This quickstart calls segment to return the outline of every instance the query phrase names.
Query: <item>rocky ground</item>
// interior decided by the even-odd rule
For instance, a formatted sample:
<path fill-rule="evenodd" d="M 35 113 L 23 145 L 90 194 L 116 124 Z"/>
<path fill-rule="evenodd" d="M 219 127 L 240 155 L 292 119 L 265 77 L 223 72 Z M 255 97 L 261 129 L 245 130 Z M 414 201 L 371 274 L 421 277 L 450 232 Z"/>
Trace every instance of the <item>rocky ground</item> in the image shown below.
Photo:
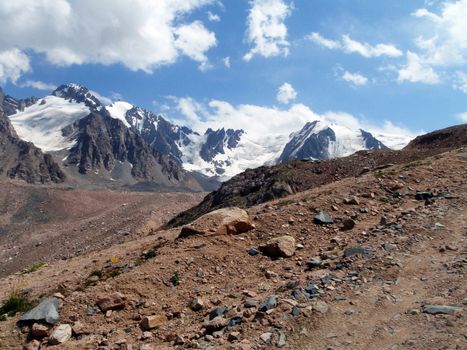
<path fill-rule="evenodd" d="M 5 300 L 13 293 L 34 300 L 56 296 L 60 318 L 53 327 L 42 321 L 17 323 L 20 313 L 0 322 L 0 343 L 2 349 L 19 349 L 26 344 L 32 349 L 54 347 L 58 349 L 170 349 L 174 348 L 225 349 L 405 349 L 465 349 L 466 265 L 466 196 L 467 151 L 459 149 L 419 161 L 391 166 L 334 182 L 278 200 L 249 208 L 247 218 L 241 211 L 216 213 L 202 217 L 189 226 L 145 235 L 136 240 L 52 263 L 33 272 L 13 274 L 0 280 L 0 300 Z"/>
<path fill-rule="evenodd" d="M 17 181 L 2 181 L 0 195 L 0 276 L 5 276 L 41 263 L 47 263 L 57 259 L 63 259 L 101 249 L 146 235 L 163 224 L 175 214 L 198 203 L 204 195 L 203 193 L 145 193 L 103 190 L 86 190 L 45 186 L 36 186 Z"/>

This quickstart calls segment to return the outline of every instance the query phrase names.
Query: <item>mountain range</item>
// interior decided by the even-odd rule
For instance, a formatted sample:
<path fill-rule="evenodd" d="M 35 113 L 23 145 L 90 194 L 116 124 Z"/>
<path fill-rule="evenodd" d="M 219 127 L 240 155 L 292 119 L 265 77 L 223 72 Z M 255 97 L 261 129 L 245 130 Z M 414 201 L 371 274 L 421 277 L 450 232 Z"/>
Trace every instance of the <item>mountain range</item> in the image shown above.
<path fill-rule="evenodd" d="M 388 148 L 370 133 L 360 129 L 354 130 L 342 125 L 328 123 L 318 120 L 308 122 L 303 127 L 290 135 L 271 136 L 265 135 L 261 140 L 255 139 L 245 131 L 221 128 L 216 130 L 209 128 L 203 132 L 198 132 L 187 127 L 175 124 L 165 117 L 124 101 L 118 101 L 106 106 L 86 87 L 76 84 L 65 84 L 60 86 L 49 95 L 41 98 L 16 99 L 0 92 L 1 128 L 2 139 L 8 139 L 10 144 L 3 152 L 3 158 L 10 158 L 9 162 L 2 162 L 1 169 L 3 176 L 22 179 L 31 182 L 64 182 L 83 184 L 107 184 L 130 186 L 150 186 L 196 190 L 210 190 L 216 187 L 219 181 L 223 181 L 249 168 L 286 162 L 299 159 L 320 160 L 346 156 L 360 150 L 379 150 Z M 27 144 L 29 154 L 28 163 L 19 160 L 24 152 Z M 29 169 L 27 173 L 11 170 L 16 167 Z"/>

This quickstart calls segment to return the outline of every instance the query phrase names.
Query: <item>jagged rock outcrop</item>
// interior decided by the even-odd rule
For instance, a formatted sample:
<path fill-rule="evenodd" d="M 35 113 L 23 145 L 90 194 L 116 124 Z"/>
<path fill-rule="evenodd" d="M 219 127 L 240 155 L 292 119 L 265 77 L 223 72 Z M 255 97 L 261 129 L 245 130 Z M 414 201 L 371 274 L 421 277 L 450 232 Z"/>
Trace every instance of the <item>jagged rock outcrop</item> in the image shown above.
<path fill-rule="evenodd" d="M 86 117 L 81 119 L 66 129 L 65 133 L 69 134 L 77 141 L 70 151 L 65 164 L 77 166 L 81 175 L 92 171 L 97 173 L 103 170 L 112 172 L 118 164 L 122 164 L 126 162 L 131 169 L 131 175 L 137 179 L 156 181 L 167 185 L 181 181 L 186 174 L 177 163 L 151 148 L 141 137 L 125 126 L 122 121 L 111 118 L 107 111 L 104 109 L 100 111 L 94 111 Z"/>

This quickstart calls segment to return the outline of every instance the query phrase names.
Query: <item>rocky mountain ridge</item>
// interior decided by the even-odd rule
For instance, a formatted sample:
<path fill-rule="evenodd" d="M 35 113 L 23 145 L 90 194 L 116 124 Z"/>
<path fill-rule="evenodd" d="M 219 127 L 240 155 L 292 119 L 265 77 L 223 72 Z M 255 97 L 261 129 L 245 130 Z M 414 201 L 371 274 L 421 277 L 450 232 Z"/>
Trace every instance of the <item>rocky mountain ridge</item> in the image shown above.
<path fill-rule="evenodd" d="M 296 159 L 326 159 L 348 155 L 360 149 L 381 149 L 386 147 L 370 134 L 361 130 L 355 131 L 339 126 L 327 125 L 317 121 L 308 123 L 302 130 L 288 137 L 265 137 L 261 140 L 252 139 L 244 130 L 226 129 L 222 128 L 215 130 L 209 128 L 204 133 L 199 133 L 187 127 L 176 125 L 163 116 L 123 101 L 118 101 L 106 107 L 88 88 L 77 84 L 65 84 L 58 87 L 51 95 L 40 100 L 32 99 L 15 102 L 10 117 L 20 137 L 37 145 L 47 152 L 62 151 L 59 156 L 66 156 L 65 148 L 72 149 L 76 142 L 70 130 L 76 122 L 88 116 L 91 112 L 99 113 L 119 120 L 135 134 L 141 137 L 154 151 L 173 162 L 170 168 L 180 167 L 190 172 L 196 172 L 215 179 L 225 180 L 246 169 Z M 82 166 L 79 173 L 85 173 Z"/>

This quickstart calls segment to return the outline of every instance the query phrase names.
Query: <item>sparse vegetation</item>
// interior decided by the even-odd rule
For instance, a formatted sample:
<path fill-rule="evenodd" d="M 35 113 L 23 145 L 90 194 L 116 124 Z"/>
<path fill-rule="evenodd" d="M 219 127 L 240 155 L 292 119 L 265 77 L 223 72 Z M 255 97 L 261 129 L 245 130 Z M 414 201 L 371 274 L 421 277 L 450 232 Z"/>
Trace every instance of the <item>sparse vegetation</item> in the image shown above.
<path fill-rule="evenodd" d="M 144 260 L 148 260 L 153 258 L 156 257 L 157 253 L 155 249 L 152 248 L 147 251 L 143 253 L 143 258 Z"/>
<path fill-rule="evenodd" d="M 40 261 L 36 263 L 28 270 L 28 273 L 32 273 L 38 270 L 44 266 L 45 264 L 44 262 Z"/>
<path fill-rule="evenodd" d="M 23 312 L 27 311 L 33 307 L 34 303 L 24 296 L 19 294 L 15 291 L 5 300 L 0 308 L 0 315 L 4 315 L 13 316 L 19 312 Z"/>
<path fill-rule="evenodd" d="M 170 279 L 170 283 L 171 282 L 173 286 L 175 286 L 179 285 L 180 281 L 180 279 L 178 271 L 175 271 L 172 275 Z"/>

